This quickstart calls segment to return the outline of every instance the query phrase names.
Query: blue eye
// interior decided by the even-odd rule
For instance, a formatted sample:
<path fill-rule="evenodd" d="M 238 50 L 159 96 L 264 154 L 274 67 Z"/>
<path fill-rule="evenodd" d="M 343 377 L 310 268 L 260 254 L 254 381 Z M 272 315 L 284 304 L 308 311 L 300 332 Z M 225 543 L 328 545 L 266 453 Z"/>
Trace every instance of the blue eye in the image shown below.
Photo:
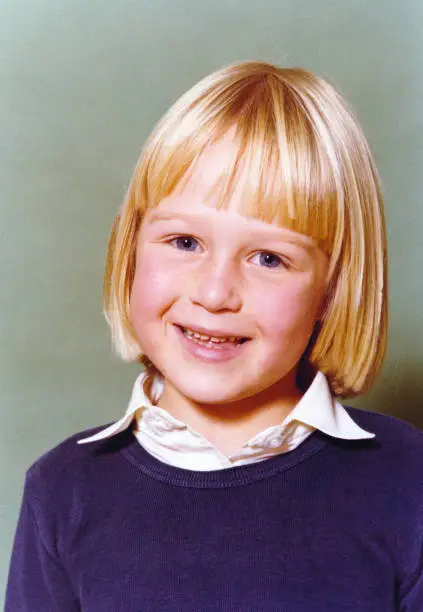
<path fill-rule="evenodd" d="M 285 265 L 281 258 L 273 253 L 269 252 L 262 252 L 258 254 L 259 258 L 260 265 L 266 268 L 273 269 L 278 268 Z"/>
<path fill-rule="evenodd" d="M 196 246 L 198 246 L 198 242 L 193 237 L 189 236 L 180 236 L 172 239 L 169 243 L 175 245 L 178 250 L 182 250 L 191 252 L 195 250 Z"/>

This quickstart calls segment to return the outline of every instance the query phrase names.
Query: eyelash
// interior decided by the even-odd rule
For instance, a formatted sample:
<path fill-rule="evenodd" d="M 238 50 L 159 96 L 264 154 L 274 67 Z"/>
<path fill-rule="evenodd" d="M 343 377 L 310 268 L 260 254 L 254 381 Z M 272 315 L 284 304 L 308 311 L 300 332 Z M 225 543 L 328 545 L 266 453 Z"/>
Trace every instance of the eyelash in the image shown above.
<path fill-rule="evenodd" d="M 270 270 L 274 269 L 285 268 L 289 268 L 289 264 L 279 256 L 269 251 L 260 251 L 258 254 L 260 255 L 269 256 L 276 259 L 279 265 L 275 266 L 262 266 L 265 268 Z M 198 240 L 193 237 L 189 235 L 182 235 L 174 237 L 168 241 L 169 244 L 178 250 L 189 252 L 195 252 L 188 249 L 180 248 L 174 244 L 179 241 L 183 241 L 188 240 L 197 244 L 199 244 Z"/>

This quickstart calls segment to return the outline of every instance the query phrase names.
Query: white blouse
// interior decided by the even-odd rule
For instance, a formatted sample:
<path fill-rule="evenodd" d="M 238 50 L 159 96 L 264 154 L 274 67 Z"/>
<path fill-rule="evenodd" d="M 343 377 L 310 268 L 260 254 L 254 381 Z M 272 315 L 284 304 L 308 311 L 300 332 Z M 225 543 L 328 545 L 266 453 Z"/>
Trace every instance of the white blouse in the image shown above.
<path fill-rule="evenodd" d="M 128 408 L 124 416 L 118 421 L 90 437 L 79 440 L 78 443 L 87 443 L 112 437 L 126 429 L 135 421 L 134 434 L 139 443 L 152 455 L 162 462 L 184 469 L 199 471 L 218 470 L 263 461 L 275 455 L 291 451 L 298 446 L 317 429 L 333 437 L 345 439 L 361 439 L 374 438 L 375 434 L 364 430 L 351 418 L 343 406 L 333 397 L 324 373 L 318 372 L 307 390 L 292 411 L 280 424 L 269 427 L 250 438 L 238 451 L 227 457 L 204 436 L 186 424 L 172 416 L 168 411 L 150 402 L 143 389 L 144 371 L 135 382 Z M 159 396 L 163 387 L 162 380 L 156 379 L 153 385 L 153 393 Z"/>

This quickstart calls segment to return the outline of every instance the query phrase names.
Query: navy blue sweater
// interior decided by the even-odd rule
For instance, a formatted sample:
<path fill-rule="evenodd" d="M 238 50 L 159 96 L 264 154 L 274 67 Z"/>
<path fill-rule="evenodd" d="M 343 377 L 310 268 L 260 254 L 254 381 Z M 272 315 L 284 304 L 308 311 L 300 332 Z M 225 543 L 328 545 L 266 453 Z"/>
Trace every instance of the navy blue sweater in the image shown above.
<path fill-rule="evenodd" d="M 351 416 L 364 428 L 376 433 L 376 439 L 359 441 L 337 440 L 317 431 L 295 450 L 255 464 L 208 472 L 189 471 L 164 464 L 147 453 L 129 430 L 110 440 L 84 445 L 75 444 L 87 431 L 71 438 L 39 459 L 28 471 L 10 570 L 5 612 L 147 612 L 277 612 L 423 612 L 423 434 L 401 420 L 348 407 Z"/>

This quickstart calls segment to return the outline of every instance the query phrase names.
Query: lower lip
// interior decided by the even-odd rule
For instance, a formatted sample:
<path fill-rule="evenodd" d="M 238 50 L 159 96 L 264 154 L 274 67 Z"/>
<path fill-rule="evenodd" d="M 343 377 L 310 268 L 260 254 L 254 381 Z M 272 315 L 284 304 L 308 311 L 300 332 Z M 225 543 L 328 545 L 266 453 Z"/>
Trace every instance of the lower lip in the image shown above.
<path fill-rule="evenodd" d="M 194 356 L 204 361 L 216 363 L 224 362 L 235 358 L 241 354 L 245 349 L 246 345 L 251 341 L 247 341 L 241 344 L 235 344 L 219 348 L 208 347 L 195 342 L 185 335 L 181 328 L 176 325 L 173 325 L 185 349 Z"/>

